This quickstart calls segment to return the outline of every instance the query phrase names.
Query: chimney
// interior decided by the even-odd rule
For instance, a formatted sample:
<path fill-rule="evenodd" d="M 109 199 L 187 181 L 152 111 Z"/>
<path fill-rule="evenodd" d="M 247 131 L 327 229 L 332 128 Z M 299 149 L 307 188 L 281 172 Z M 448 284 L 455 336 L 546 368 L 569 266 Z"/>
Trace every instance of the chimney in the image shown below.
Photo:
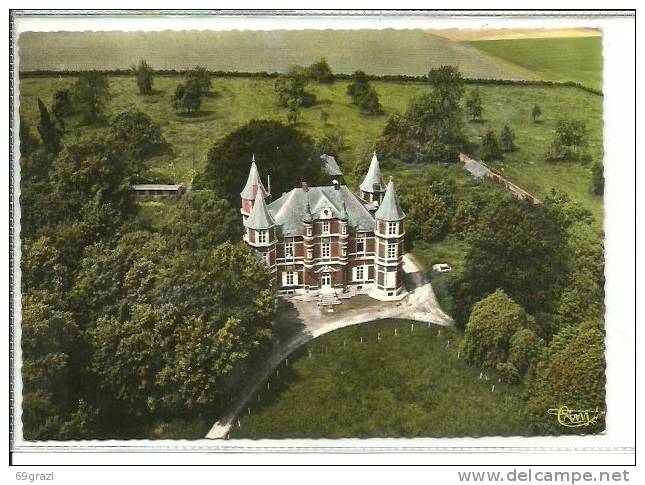
<path fill-rule="evenodd" d="M 302 181 L 302 188 L 303 192 L 308 192 L 308 186 L 306 181 Z"/>
<path fill-rule="evenodd" d="M 335 190 L 339 190 L 340 188 L 340 184 L 338 180 L 336 179 L 335 178 L 332 182 Z"/>

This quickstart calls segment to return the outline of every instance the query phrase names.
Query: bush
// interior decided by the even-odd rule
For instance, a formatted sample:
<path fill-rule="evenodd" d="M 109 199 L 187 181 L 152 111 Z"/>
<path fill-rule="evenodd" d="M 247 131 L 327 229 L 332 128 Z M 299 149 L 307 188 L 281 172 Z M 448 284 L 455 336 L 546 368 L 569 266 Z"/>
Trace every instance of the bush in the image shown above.
<path fill-rule="evenodd" d="M 498 364 L 505 363 L 508 359 L 510 344 L 512 336 L 527 324 L 527 315 L 523 308 L 510 299 L 503 290 L 498 290 L 483 299 L 474 306 L 465 328 L 462 348 L 466 361 L 473 365 L 495 368 Z"/>

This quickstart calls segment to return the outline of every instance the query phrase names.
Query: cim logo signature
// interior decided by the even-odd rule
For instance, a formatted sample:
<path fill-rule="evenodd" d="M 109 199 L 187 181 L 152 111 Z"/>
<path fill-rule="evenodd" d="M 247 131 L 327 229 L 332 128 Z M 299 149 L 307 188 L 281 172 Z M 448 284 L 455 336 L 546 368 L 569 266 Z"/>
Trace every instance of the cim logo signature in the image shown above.
<path fill-rule="evenodd" d="M 557 420 L 560 425 L 564 427 L 574 428 L 579 427 L 589 427 L 597 424 L 599 418 L 606 414 L 605 411 L 600 410 L 597 408 L 593 410 L 580 410 L 570 409 L 565 405 L 558 408 L 552 408 L 548 410 L 548 414 L 557 416 Z"/>

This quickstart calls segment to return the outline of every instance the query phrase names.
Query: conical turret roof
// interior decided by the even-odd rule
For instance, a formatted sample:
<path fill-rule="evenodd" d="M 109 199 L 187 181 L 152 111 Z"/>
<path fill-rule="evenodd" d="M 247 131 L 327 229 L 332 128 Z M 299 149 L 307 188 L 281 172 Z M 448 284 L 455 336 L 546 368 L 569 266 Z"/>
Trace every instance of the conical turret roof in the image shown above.
<path fill-rule="evenodd" d="M 262 192 L 258 189 L 252 211 L 249 217 L 244 223 L 245 226 L 251 229 L 260 230 L 268 229 L 274 226 L 275 222 L 268 209 L 263 196 Z"/>
<path fill-rule="evenodd" d="M 405 218 L 405 214 L 399 205 L 392 176 L 390 179 L 384 196 L 381 204 L 375 214 L 375 219 L 387 221 L 398 221 Z"/>
<path fill-rule="evenodd" d="M 363 181 L 360 185 L 360 189 L 365 192 L 374 193 L 374 185 L 379 184 L 382 188 L 385 184 L 381 172 L 379 164 L 377 157 L 376 152 L 374 152 L 368 171 L 368 172 Z"/>
<path fill-rule="evenodd" d="M 253 156 L 253 160 L 251 166 L 248 178 L 245 186 L 243 190 L 240 194 L 243 199 L 254 200 L 256 191 L 262 192 L 263 197 L 267 197 L 268 193 L 261 180 L 258 169 Z"/>

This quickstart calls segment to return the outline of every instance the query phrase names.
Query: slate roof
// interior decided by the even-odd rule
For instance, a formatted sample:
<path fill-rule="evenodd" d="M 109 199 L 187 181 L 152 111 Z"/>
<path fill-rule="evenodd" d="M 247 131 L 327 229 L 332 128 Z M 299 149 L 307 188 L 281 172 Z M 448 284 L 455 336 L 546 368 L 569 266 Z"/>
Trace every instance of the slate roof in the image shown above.
<path fill-rule="evenodd" d="M 367 174 L 364 179 L 360 185 L 360 189 L 365 192 L 374 192 L 374 184 L 380 184 L 381 187 L 386 186 L 382 176 L 380 169 L 379 163 L 377 157 L 376 152 L 374 152 Z"/>
<path fill-rule="evenodd" d="M 253 159 L 250 170 L 248 178 L 245 186 L 243 190 L 240 194 L 243 199 L 253 200 L 255 197 L 254 190 L 254 186 L 258 186 L 265 198 L 268 194 L 268 193 L 261 180 L 257 166 L 253 156 Z"/>
<path fill-rule="evenodd" d="M 347 217 L 348 225 L 354 228 L 358 231 L 373 232 L 375 228 L 375 222 L 373 217 L 365 207 L 360 199 L 350 191 L 346 185 L 340 185 L 337 191 L 333 186 L 309 187 L 307 191 L 302 188 L 295 188 L 267 206 L 268 210 L 275 221 L 278 233 L 284 236 L 299 236 L 305 234 L 305 227 L 303 221 L 306 217 L 308 202 L 313 219 L 320 219 L 325 209 L 331 210 L 333 217 L 339 219 Z"/>
<path fill-rule="evenodd" d="M 474 178 L 481 178 L 490 175 L 491 171 L 484 165 L 480 163 L 475 160 L 469 159 L 464 164 L 464 169 L 471 174 Z"/>
<path fill-rule="evenodd" d="M 405 218 L 405 214 L 401 208 L 398 202 L 394 185 L 393 179 L 391 176 L 384 196 L 380 206 L 374 216 L 377 219 L 388 221 L 398 221 Z"/>
<path fill-rule="evenodd" d="M 341 176 L 343 175 L 334 157 L 324 154 L 320 157 L 323 163 L 323 169 L 328 175 L 333 176 Z"/>
<path fill-rule="evenodd" d="M 250 215 L 244 223 L 245 226 L 251 229 L 258 230 L 268 229 L 276 224 L 266 205 L 262 192 L 258 189 L 252 211 Z"/>

